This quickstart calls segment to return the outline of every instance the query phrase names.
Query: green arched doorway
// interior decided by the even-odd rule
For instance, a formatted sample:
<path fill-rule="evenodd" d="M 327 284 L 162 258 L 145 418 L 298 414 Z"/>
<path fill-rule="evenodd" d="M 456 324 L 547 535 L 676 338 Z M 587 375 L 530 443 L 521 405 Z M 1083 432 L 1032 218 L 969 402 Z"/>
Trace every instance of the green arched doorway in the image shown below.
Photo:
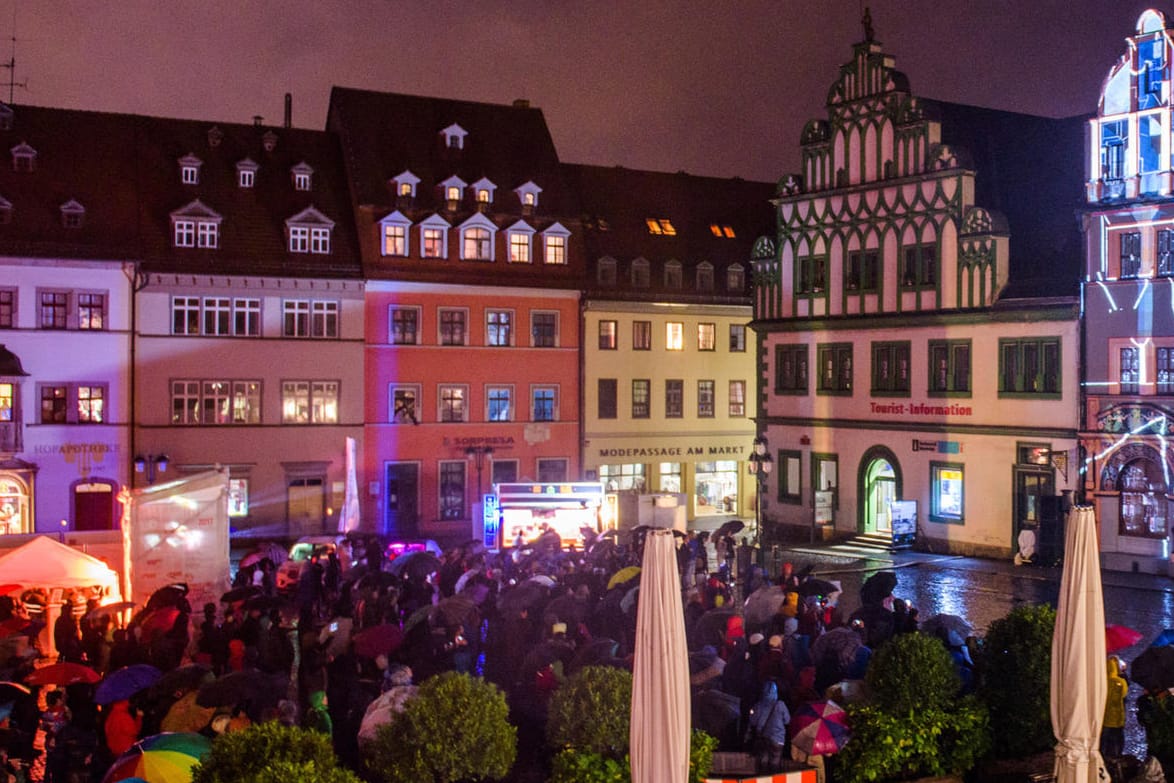
<path fill-rule="evenodd" d="M 858 497 L 862 500 L 859 504 L 858 532 L 891 534 L 890 502 L 902 498 L 902 483 L 900 467 L 895 455 L 887 447 L 875 446 L 865 453 L 860 463 L 858 478 Z"/>

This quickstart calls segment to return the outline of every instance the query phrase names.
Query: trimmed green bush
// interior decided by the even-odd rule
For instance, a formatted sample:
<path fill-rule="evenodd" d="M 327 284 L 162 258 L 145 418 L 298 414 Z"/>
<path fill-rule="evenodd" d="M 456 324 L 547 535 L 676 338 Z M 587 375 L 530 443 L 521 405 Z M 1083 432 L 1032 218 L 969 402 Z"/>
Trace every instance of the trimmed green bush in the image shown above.
<path fill-rule="evenodd" d="M 343 767 L 334 766 L 322 768 L 312 761 L 294 762 L 283 760 L 270 765 L 250 777 L 242 779 L 240 783 L 290 783 L 294 780 L 298 783 L 363 783 L 356 775 Z"/>
<path fill-rule="evenodd" d="M 1054 744 L 1050 714 L 1051 646 L 1056 616 L 1053 608 L 1047 605 L 1021 605 L 991 624 L 975 661 L 979 683 L 977 694 L 989 710 L 993 735 L 993 752 L 999 758 L 1021 758 L 1049 750 Z"/>
<path fill-rule="evenodd" d="M 875 705 L 849 706 L 849 715 L 852 728 L 851 738 L 836 758 L 837 779 L 843 783 L 860 783 L 918 778 L 926 776 L 959 775 L 970 771 L 989 748 L 989 721 L 985 708 L 972 697 L 965 697 L 949 711 L 935 707 L 898 714 L 886 712 Z"/>
<path fill-rule="evenodd" d="M 633 675 L 626 670 L 613 667 L 587 666 L 574 673 L 551 697 L 547 725 L 547 740 L 554 749 L 572 749 L 586 753 L 593 753 L 611 759 L 622 759 L 628 751 Z"/>
<path fill-rule="evenodd" d="M 946 709 L 953 703 L 961 687 L 961 680 L 949 652 L 940 640 L 926 633 L 898 634 L 877 650 L 870 661 L 865 678 L 875 705 L 880 709 L 895 715 L 928 709 Z"/>
<path fill-rule="evenodd" d="M 314 769 L 318 776 L 310 779 L 344 783 L 333 779 L 331 771 L 338 766 L 329 736 L 297 727 L 288 727 L 275 721 L 270 721 L 218 736 L 213 742 L 209 754 L 193 768 L 193 783 L 237 783 L 255 778 L 277 763 Z"/>
<path fill-rule="evenodd" d="M 366 746 L 368 769 L 376 780 L 394 783 L 405 780 L 445 783 L 501 779 L 508 774 L 516 758 L 517 730 L 508 722 L 508 707 L 504 694 L 494 685 L 466 674 L 449 671 L 432 677 L 420 686 L 417 696 L 408 702 L 404 711 L 389 723 L 379 727 L 374 740 Z"/>
<path fill-rule="evenodd" d="M 555 755 L 550 783 L 631 783 L 630 757 L 626 754 L 619 760 L 605 757 L 597 753 L 585 752 L 569 748 Z M 690 750 L 689 783 L 703 783 L 712 766 L 712 757 L 718 741 L 704 732 L 695 729 L 691 734 Z"/>

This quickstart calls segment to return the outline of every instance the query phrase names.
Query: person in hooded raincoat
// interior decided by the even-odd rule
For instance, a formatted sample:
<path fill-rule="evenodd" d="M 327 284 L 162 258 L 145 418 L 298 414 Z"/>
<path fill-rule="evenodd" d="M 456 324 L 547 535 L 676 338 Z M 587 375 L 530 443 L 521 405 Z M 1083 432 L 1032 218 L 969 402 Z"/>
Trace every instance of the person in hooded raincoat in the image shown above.
<path fill-rule="evenodd" d="M 755 756 L 756 768 L 759 773 L 778 771 L 782 765 L 787 737 L 787 727 L 790 721 L 790 713 L 786 705 L 779 697 L 778 687 L 772 679 L 763 684 L 760 697 L 751 709 L 747 728 L 746 737 L 750 752 Z"/>
<path fill-rule="evenodd" d="M 1108 684 L 1102 732 L 1100 739 L 1100 752 L 1106 758 L 1116 758 L 1124 754 L 1125 699 L 1129 684 L 1123 676 L 1123 663 L 1118 656 L 1110 656 L 1107 661 L 1107 670 Z"/>
<path fill-rule="evenodd" d="M 304 724 L 306 728 L 331 736 L 333 729 L 333 723 L 328 711 L 326 693 L 322 690 L 315 690 L 308 695 L 308 706 L 304 718 Z"/>

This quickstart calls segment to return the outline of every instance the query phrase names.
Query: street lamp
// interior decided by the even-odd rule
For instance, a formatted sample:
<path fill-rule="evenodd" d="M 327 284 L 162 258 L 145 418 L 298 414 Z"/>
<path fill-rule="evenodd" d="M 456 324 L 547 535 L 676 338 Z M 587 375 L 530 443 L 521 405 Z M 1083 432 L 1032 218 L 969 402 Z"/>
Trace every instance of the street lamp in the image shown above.
<path fill-rule="evenodd" d="M 762 500 L 765 483 L 773 468 L 773 460 L 768 451 L 768 443 L 765 437 L 761 436 L 754 439 L 752 452 L 748 459 L 748 472 L 757 479 L 756 492 L 755 525 L 754 541 L 757 545 L 761 530 L 762 520 Z"/>
<path fill-rule="evenodd" d="M 477 501 L 479 505 L 482 502 L 481 491 L 482 478 L 486 457 L 492 455 L 494 451 L 493 447 L 489 446 L 470 446 L 465 449 L 466 460 L 474 460 L 475 467 L 477 472 Z"/>
<path fill-rule="evenodd" d="M 165 473 L 169 464 L 169 458 L 164 454 L 150 454 L 144 455 L 140 454 L 135 456 L 134 461 L 134 467 L 136 472 L 146 474 L 146 480 L 148 484 L 153 484 L 156 479 L 158 473 Z"/>

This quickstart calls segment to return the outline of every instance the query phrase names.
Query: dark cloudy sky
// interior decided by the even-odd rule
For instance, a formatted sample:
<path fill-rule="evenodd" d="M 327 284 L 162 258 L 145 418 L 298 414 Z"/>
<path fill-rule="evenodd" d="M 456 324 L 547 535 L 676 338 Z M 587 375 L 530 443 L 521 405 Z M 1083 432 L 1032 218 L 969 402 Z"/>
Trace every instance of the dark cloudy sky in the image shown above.
<path fill-rule="evenodd" d="M 563 161 L 773 180 L 798 167 L 797 139 L 806 120 L 825 115 L 826 92 L 862 34 L 859 0 L 288 0 L 0 0 L 0 39 L 15 37 L 17 103 L 241 122 L 261 114 L 268 123 L 281 123 L 284 93 L 293 93 L 293 123 L 322 129 L 331 85 L 506 103 L 522 97 L 543 109 Z M 914 94 L 959 102 L 1058 117 L 1094 112 L 1101 83 L 1148 3 L 1137 0 L 870 0 L 876 37 L 909 78 Z"/>

